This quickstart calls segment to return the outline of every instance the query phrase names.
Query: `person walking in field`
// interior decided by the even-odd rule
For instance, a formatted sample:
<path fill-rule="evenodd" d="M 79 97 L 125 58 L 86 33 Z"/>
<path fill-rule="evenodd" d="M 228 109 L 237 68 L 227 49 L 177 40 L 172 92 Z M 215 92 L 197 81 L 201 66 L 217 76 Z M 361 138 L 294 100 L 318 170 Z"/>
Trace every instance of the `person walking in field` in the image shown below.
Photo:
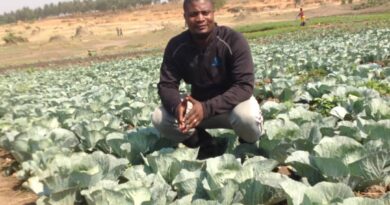
<path fill-rule="evenodd" d="M 304 13 L 302 8 L 300 8 L 300 10 L 297 16 L 298 17 L 300 17 L 300 21 L 301 21 L 300 25 L 303 26 L 305 26 L 306 22 L 305 23 L 305 18 Z"/>
<path fill-rule="evenodd" d="M 158 93 L 161 99 L 162 105 L 156 109 L 152 115 L 152 123 L 163 137 L 185 145 L 192 148 L 199 147 L 199 159 L 221 155 L 225 150 L 205 129 L 222 128 L 233 129 L 241 142 L 254 143 L 259 140 L 262 130 L 263 119 L 259 105 L 253 95 L 254 81 L 254 67 L 249 46 L 244 37 L 239 33 L 227 27 L 217 25 L 214 21 L 214 6 L 211 0 L 184 0 L 183 6 L 184 12 L 184 19 L 189 29 L 171 39 L 166 46 L 160 71 L 160 80 L 158 84 Z M 191 94 L 182 98 L 179 89 L 181 80 L 191 85 Z"/>

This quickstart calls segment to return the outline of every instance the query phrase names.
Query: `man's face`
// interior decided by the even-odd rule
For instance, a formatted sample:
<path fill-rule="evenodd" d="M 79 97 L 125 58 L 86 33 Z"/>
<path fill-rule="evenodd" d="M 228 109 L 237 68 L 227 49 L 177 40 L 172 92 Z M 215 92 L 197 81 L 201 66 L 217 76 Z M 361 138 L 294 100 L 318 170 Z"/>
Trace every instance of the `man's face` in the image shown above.
<path fill-rule="evenodd" d="M 215 25 L 214 24 L 214 14 L 213 7 L 210 1 L 208 0 L 201 0 L 197 1 L 193 1 L 185 6 L 184 17 L 190 32 L 199 38 L 206 38 L 210 32 L 211 32 Z"/>

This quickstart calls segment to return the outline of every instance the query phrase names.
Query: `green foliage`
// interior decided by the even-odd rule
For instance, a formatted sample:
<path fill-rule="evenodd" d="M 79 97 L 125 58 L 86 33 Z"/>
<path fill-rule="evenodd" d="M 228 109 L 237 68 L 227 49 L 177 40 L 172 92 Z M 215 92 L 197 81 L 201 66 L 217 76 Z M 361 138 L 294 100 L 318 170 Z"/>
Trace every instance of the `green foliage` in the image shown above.
<path fill-rule="evenodd" d="M 212 0 L 214 5 L 214 9 L 217 10 L 218 10 L 224 6 L 226 2 L 226 0 Z"/>
<path fill-rule="evenodd" d="M 367 0 L 364 2 L 353 6 L 353 9 L 358 10 L 367 8 L 374 7 L 385 4 L 389 2 L 388 0 Z"/>
<path fill-rule="evenodd" d="M 375 90 L 366 87 L 379 87 L 389 84 L 390 68 L 374 63 L 356 65 L 356 61 L 364 57 L 361 53 L 367 53 L 379 62 L 387 58 L 390 29 L 367 29 L 361 32 L 349 33 L 332 30 L 303 41 L 291 36 L 266 45 L 251 43 L 251 50 L 255 67 L 255 94 L 271 95 L 279 100 L 263 102 L 261 107 L 264 118 L 264 133 L 259 141 L 253 144 L 239 143 L 238 137 L 230 130 L 209 130 L 216 139 L 228 139 L 228 150 L 221 156 L 201 160 L 197 159 L 199 148 L 193 149 L 162 140 L 149 117 L 161 102 L 157 92 L 157 87 L 161 57 L 152 56 L 99 63 L 86 68 L 76 66 L 66 69 L 13 72 L 0 77 L 0 146 L 10 152 L 20 164 L 17 176 L 27 180 L 25 186 L 41 196 L 37 204 L 162 204 L 271 204 L 286 203 L 294 205 L 311 204 L 386 204 L 383 198 L 368 200 L 354 196 L 353 191 L 362 190 L 372 185 L 387 185 L 390 181 L 389 157 L 390 109 L 388 96 L 380 96 Z M 296 181 L 274 171 L 281 165 L 288 165 Z"/>
<path fill-rule="evenodd" d="M 95 50 L 89 50 L 87 51 L 88 53 L 88 57 L 93 57 L 97 56 L 97 51 Z"/>
<path fill-rule="evenodd" d="M 297 79 L 297 84 L 305 84 L 309 82 L 315 82 L 320 80 L 324 78 L 329 72 L 323 68 L 315 68 L 317 69 L 312 69 L 307 72 L 304 73 L 300 75 L 298 81 Z"/>
<path fill-rule="evenodd" d="M 370 26 L 378 28 L 379 27 L 388 27 L 390 24 L 390 15 L 389 11 L 384 13 L 377 13 L 362 15 L 352 15 L 336 16 L 320 17 L 312 18 L 308 17 L 308 25 L 304 27 L 300 27 L 298 23 L 294 20 L 290 21 L 278 22 L 244 25 L 236 27 L 235 29 L 240 32 L 243 33 L 246 38 L 251 39 L 257 39 L 262 37 L 266 37 L 273 36 L 280 40 L 280 38 L 287 36 L 286 33 L 289 33 L 301 31 L 305 31 L 307 34 L 299 33 L 306 36 L 302 37 L 306 40 L 311 37 L 313 32 L 322 28 L 321 26 L 327 26 L 332 25 L 337 26 L 337 29 L 353 30 L 352 31 L 361 29 L 362 27 L 366 28 Z M 327 28 L 326 31 L 321 32 L 331 32 Z M 369 26 L 366 22 L 370 22 Z"/>
<path fill-rule="evenodd" d="M 146 5 L 151 4 L 154 0 L 89 0 L 73 0 L 75 1 L 59 2 L 56 4 L 52 3 L 46 4 L 42 7 L 31 9 L 27 7 L 14 11 L 0 15 L 0 23 L 11 23 L 16 22 L 20 20 L 25 21 L 29 20 L 33 20 L 50 16 L 57 16 L 63 14 L 84 13 L 94 11 L 113 11 L 129 9 L 138 5 Z"/>
<path fill-rule="evenodd" d="M 15 35 L 14 33 L 7 33 L 7 35 L 2 38 L 5 43 L 8 44 L 15 44 L 19 43 L 28 42 L 28 39 L 24 37 Z"/>
<path fill-rule="evenodd" d="M 287 21 L 289 22 L 276 22 L 260 24 L 254 24 L 242 26 L 236 28 L 239 32 L 243 33 L 246 38 L 253 39 L 260 37 L 266 36 L 270 36 L 278 34 L 296 31 L 297 31 L 301 28 L 295 26 L 295 22 Z"/>
<path fill-rule="evenodd" d="M 331 98 L 315 98 L 311 103 L 310 110 L 321 113 L 321 114 L 325 116 L 329 116 L 330 114 L 331 109 L 335 107 L 340 103 L 340 99 L 338 97 L 335 97 Z"/>
<path fill-rule="evenodd" d="M 369 80 L 369 81 L 365 83 L 365 87 L 366 86 L 369 88 L 373 89 L 377 91 L 382 95 L 386 96 L 390 96 L 390 88 L 389 83 L 381 82 L 374 80 Z"/>
<path fill-rule="evenodd" d="M 30 67 L 26 69 L 26 72 L 31 74 L 37 71 L 38 70 L 34 67 Z"/>

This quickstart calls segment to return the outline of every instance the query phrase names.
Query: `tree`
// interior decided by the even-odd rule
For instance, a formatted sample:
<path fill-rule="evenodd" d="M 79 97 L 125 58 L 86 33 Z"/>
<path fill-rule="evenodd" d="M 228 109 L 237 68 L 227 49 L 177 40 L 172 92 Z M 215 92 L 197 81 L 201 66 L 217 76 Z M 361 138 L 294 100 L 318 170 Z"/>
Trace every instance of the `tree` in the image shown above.
<path fill-rule="evenodd" d="M 40 8 L 35 9 L 31 9 L 26 7 L 17 11 L 8 13 L 4 13 L 3 15 L 0 15 L 0 24 L 9 23 L 15 22 L 19 20 L 31 20 L 48 17 L 49 16 L 56 16 L 60 15 L 76 13 L 81 12 L 83 13 L 91 11 L 99 11 L 120 10 L 132 8 L 137 5 L 145 5 L 150 4 L 153 0 L 74 0 L 72 1 L 64 2 L 60 2 L 56 4 L 51 3 L 47 4 Z M 226 0 L 215 0 L 217 9 L 223 6 Z"/>
<path fill-rule="evenodd" d="M 226 0 L 211 0 L 213 1 L 215 10 L 219 10 L 221 8 L 226 4 Z"/>

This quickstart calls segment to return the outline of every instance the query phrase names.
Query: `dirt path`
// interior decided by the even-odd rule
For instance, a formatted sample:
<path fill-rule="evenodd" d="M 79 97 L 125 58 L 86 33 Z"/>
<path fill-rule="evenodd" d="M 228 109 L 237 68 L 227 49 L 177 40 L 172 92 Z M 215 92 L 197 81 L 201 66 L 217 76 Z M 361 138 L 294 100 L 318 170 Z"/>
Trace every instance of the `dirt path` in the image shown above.
<path fill-rule="evenodd" d="M 32 22 L 19 22 L 14 24 L 0 25 L 0 37 L 12 32 L 27 38 L 30 42 L 13 45 L 6 45 L 0 39 L 0 70 L 11 67 L 26 67 L 35 68 L 42 64 L 50 64 L 50 62 L 65 60 L 71 63 L 76 59 L 88 59 L 90 49 L 99 56 L 114 56 L 132 52 L 153 49 L 163 49 L 170 37 L 184 31 L 181 3 L 174 4 L 158 5 L 151 7 L 147 7 L 131 12 L 124 11 L 115 13 L 87 14 L 57 18 L 53 17 Z M 218 24 L 232 27 L 262 22 L 294 20 L 298 10 L 292 5 L 290 0 L 230 0 L 224 8 L 217 11 L 215 17 Z M 305 5 L 305 13 L 308 19 L 323 16 L 350 14 L 370 13 L 390 10 L 390 5 L 369 9 L 353 10 L 351 5 L 340 5 L 339 0 L 328 0 L 323 4 L 311 4 Z M 87 30 L 85 36 L 75 37 L 75 29 L 81 26 Z M 123 37 L 118 37 L 114 31 L 118 27 L 123 28 Z M 59 36 L 56 41 L 48 41 L 53 36 Z M 232 8 L 240 10 L 232 13 Z M 314 2 L 314 0 L 307 0 L 307 2 Z"/>
<path fill-rule="evenodd" d="M 119 39 L 107 39 L 106 37 L 98 38 L 98 36 L 91 36 L 85 39 L 52 43 L 42 43 L 37 46 L 34 42 L 26 44 L 5 46 L 5 45 L 0 46 L 0 74 L 15 70 L 28 68 L 29 69 L 62 68 L 71 65 L 86 65 L 93 63 L 109 60 L 133 57 L 137 57 L 141 55 L 155 53 L 158 51 L 162 51 L 168 39 L 177 33 L 182 32 L 184 28 L 180 27 L 178 23 L 164 23 L 161 28 L 146 33 L 136 32 Z M 221 25 L 235 26 L 240 25 L 276 21 L 287 21 L 295 18 L 296 14 L 296 9 L 288 9 L 279 10 L 275 9 L 268 12 L 251 13 L 242 18 L 234 18 L 225 15 L 216 16 L 217 22 Z M 308 19 L 324 16 L 372 13 L 390 11 L 390 3 L 384 6 L 359 10 L 353 10 L 351 5 L 346 5 L 328 4 L 313 8 L 308 8 L 305 12 Z M 96 55 L 88 56 L 89 51 L 93 51 Z M 131 24 L 142 24 L 136 22 Z"/>
<path fill-rule="evenodd" d="M 26 190 L 21 187 L 21 181 L 14 176 L 4 176 L 4 169 L 10 166 L 13 161 L 9 153 L 0 148 L 0 169 L 2 172 L 0 175 L 0 205 L 30 205 L 35 204 L 37 197 L 36 195 Z"/>

